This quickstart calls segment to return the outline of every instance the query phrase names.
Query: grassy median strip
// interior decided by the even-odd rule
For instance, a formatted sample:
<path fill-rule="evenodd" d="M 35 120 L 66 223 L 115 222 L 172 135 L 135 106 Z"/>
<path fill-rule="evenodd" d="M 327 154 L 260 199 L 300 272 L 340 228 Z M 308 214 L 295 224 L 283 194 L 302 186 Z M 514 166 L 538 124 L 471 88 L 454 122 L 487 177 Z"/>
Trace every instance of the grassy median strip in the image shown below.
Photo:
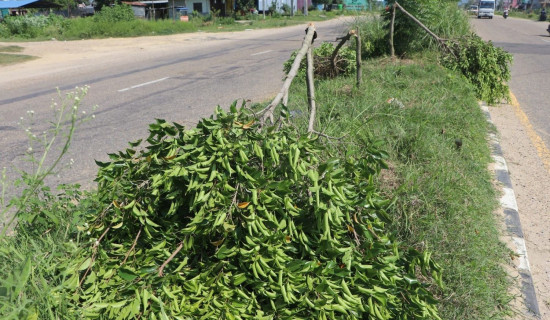
<path fill-rule="evenodd" d="M 494 212 L 498 205 L 497 196 L 488 167 L 490 160 L 490 151 L 486 138 L 491 129 L 479 107 L 471 86 L 458 74 L 452 73 L 438 65 L 428 56 L 412 60 L 393 62 L 387 58 L 365 62 L 363 71 L 364 83 L 360 89 L 355 89 L 355 77 L 316 82 L 316 100 L 319 111 L 317 127 L 330 137 L 344 137 L 343 144 L 336 140 L 326 140 L 330 151 L 342 155 L 358 153 L 376 144 L 388 153 L 388 169 L 382 171 L 379 181 L 381 189 L 395 201 L 392 210 L 395 231 L 404 243 L 433 252 L 436 259 L 443 267 L 445 288 L 439 292 L 441 316 L 445 319 L 498 319 L 504 317 L 510 297 L 507 293 L 508 279 L 503 267 L 510 259 L 510 252 L 499 240 L 499 233 Z M 305 84 L 292 87 L 290 110 L 300 109 L 303 115 L 307 114 L 307 101 L 295 97 L 306 97 Z"/>

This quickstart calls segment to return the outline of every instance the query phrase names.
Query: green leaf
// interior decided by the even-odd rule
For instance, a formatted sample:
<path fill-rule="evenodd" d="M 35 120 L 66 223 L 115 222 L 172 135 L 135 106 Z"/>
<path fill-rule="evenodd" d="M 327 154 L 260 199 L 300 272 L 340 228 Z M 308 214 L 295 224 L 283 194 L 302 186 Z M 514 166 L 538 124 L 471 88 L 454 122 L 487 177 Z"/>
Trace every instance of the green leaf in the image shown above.
<path fill-rule="evenodd" d="M 131 281 L 135 280 L 138 276 L 134 271 L 128 268 L 125 268 L 123 267 L 119 269 L 118 274 L 123 280 L 127 281 Z"/>

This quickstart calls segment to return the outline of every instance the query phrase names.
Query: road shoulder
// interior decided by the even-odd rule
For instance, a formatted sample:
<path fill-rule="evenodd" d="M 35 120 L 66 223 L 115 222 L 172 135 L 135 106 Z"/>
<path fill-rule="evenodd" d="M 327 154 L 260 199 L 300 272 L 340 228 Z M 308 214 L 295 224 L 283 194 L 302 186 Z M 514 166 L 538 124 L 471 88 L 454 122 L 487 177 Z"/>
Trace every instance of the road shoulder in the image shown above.
<path fill-rule="evenodd" d="M 515 195 L 517 210 L 521 224 L 521 233 L 529 259 L 528 269 L 532 277 L 541 317 L 543 319 L 550 317 L 550 241 L 550 200 L 546 195 L 550 187 L 550 175 L 539 155 L 538 149 L 530 136 L 529 128 L 525 123 L 526 116 L 522 112 L 519 105 L 505 105 L 487 108 L 491 118 L 497 130 L 503 158 L 505 158 L 512 188 Z M 512 244 L 517 236 L 506 226 L 508 230 L 505 241 Z M 516 270 L 520 270 L 521 259 L 515 259 Z M 517 246 L 509 246 L 516 253 Z M 507 215 L 503 211 L 503 219 L 508 219 Z"/>

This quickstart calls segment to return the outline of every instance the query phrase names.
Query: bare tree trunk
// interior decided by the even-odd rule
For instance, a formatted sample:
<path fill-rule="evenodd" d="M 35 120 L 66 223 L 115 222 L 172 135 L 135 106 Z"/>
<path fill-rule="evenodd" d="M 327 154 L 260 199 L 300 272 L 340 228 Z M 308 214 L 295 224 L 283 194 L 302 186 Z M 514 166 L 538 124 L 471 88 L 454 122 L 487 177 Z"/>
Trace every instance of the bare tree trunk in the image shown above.
<path fill-rule="evenodd" d="M 361 52 L 361 40 L 359 28 L 358 27 L 356 34 L 356 85 L 358 89 L 361 85 L 362 81 L 362 73 Z"/>
<path fill-rule="evenodd" d="M 306 78 L 307 84 L 307 89 L 309 108 L 309 112 L 310 116 L 309 119 L 308 132 L 310 133 L 314 132 L 314 126 L 316 111 L 315 95 L 314 84 L 314 70 L 313 57 L 312 50 L 313 52 L 312 46 L 309 46 L 307 53 L 307 74 Z"/>
<path fill-rule="evenodd" d="M 346 36 L 339 38 L 335 40 L 340 40 L 333 52 L 331 58 L 332 67 L 336 75 L 337 73 L 338 75 L 338 68 L 337 70 L 336 60 L 338 53 L 340 49 L 345 43 L 347 41 L 351 38 L 351 36 L 355 35 L 356 31 L 354 30 L 350 30 Z"/>
<path fill-rule="evenodd" d="M 396 3 L 394 3 L 394 4 L 392 7 L 392 15 L 390 27 L 390 41 L 389 39 L 390 45 L 390 53 L 392 58 L 396 57 L 395 56 L 395 51 L 393 38 L 394 36 L 394 28 L 396 9 Z"/>
<path fill-rule="evenodd" d="M 273 112 L 275 108 L 281 101 L 284 97 L 288 95 L 288 90 L 291 84 L 299 69 L 301 61 L 307 52 L 308 48 L 312 46 L 313 38 L 315 31 L 314 23 L 310 23 L 307 29 L 306 36 L 303 41 L 302 47 L 298 52 L 287 76 L 280 91 L 270 104 L 266 108 L 258 113 L 262 115 L 262 122 L 264 122 L 269 118 L 272 123 L 274 123 Z"/>

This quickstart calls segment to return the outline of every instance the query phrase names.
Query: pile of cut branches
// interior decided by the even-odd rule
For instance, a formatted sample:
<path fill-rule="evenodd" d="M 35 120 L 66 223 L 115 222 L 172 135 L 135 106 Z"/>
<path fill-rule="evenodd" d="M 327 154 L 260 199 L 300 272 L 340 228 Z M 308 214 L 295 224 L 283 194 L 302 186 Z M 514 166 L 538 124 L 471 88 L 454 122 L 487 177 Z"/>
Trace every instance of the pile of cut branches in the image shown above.
<path fill-rule="evenodd" d="M 62 272 L 67 277 L 58 296 L 72 301 L 73 308 L 67 312 L 78 317 L 110 319 L 313 319 L 438 319 L 436 303 L 426 286 L 441 282 L 440 269 L 427 252 L 422 253 L 398 243 L 387 229 L 389 218 L 384 209 L 390 204 L 376 192 L 372 179 L 384 165 L 382 153 L 365 153 L 360 158 L 326 159 L 321 158 L 322 146 L 317 138 L 301 135 L 289 126 L 261 128 L 250 114 L 233 105 L 228 113 L 218 109 L 214 117 L 201 120 L 194 130 L 160 120 L 151 125 L 147 148 L 138 150 L 139 142 L 133 143 L 131 148 L 111 156 L 111 162 L 98 163 L 101 167 L 97 178 L 103 210 L 89 214 L 85 229 L 90 245 L 82 249 L 78 258 L 65 263 Z"/>
<path fill-rule="evenodd" d="M 500 103 L 504 100 L 509 100 L 509 90 L 507 83 L 511 77 L 510 66 L 513 60 L 513 56 L 501 48 L 496 47 L 490 42 L 485 41 L 475 34 L 461 38 L 457 40 L 448 41 L 446 46 L 449 50 L 445 51 L 442 59 L 443 65 L 450 69 L 461 72 L 473 85 L 478 98 L 490 104 Z"/>
<path fill-rule="evenodd" d="M 339 75 L 351 75 L 356 72 L 356 55 L 354 50 L 347 46 L 340 48 L 335 58 L 336 71 L 333 67 L 332 62 L 332 58 L 335 48 L 333 44 L 328 42 L 323 42 L 321 45 L 313 50 L 314 64 L 314 77 L 324 79 L 333 78 Z M 291 66 L 295 59 L 298 49 L 291 54 L 291 58 L 284 63 L 283 70 L 287 74 L 290 70 Z M 298 74 L 305 77 L 306 69 L 306 61 L 302 60 Z"/>

